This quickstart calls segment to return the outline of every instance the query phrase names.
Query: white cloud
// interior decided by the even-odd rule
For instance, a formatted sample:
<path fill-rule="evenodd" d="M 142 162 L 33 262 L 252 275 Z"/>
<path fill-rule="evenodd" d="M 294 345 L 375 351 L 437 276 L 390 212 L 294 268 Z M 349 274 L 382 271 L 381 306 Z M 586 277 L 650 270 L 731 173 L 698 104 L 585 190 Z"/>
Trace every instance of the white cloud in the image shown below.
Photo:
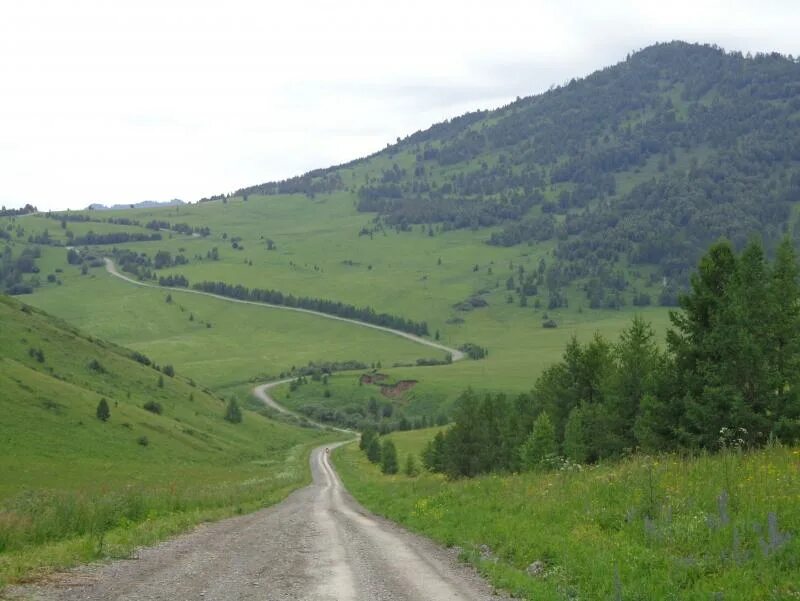
<path fill-rule="evenodd" d="M 495 2 L 413 1 L 399 4 L 359 1 L 321 2 L 175 1 L 106 2 L 102 0 L 50 1 L 6 2 L 0 13 L 0 202 L 13 207 L 30 201 L 42 208 L 82 207 L 92 202 L 112 203 L 178 197 L 189 200 L 347 160 L 381 149 L 388 141 L 469 109 L 486 108 L 545 89 L 624 58 L 625 54 L 654 42 L 675 39 L 710 42 L 745 51 L 800 52 L 794 25 L 800 21 L 800 5 L 781 1 L 563 2 L 499 1 Z"/>

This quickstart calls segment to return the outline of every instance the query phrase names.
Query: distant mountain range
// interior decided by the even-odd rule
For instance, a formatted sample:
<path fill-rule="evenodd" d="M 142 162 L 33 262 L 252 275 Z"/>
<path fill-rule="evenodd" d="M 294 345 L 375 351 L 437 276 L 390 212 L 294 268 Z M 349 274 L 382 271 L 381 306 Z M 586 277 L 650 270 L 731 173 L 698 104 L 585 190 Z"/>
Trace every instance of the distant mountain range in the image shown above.
<path fill-rule="evenodd" d="M 150 208 L 178 205 L 183 205 L 187 203 L 179 199 L 173 199 L 168 201 L 157 201 L 149 200 L 131 204 L 117 204 L 110 206 L 97 203 L 90 204 L 87 208 L 89 210 L 114 210 L 127 209 Z"/>

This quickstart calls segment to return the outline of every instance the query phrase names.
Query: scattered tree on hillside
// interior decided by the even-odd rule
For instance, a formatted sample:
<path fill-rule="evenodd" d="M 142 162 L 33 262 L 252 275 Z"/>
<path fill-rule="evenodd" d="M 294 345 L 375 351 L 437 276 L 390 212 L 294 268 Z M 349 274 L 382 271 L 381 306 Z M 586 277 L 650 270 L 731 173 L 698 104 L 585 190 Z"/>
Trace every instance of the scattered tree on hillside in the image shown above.
<path fill-rule="evenodd" d="M 228 403 L 225 414 L 224 419 L 231 423 L 237 424 L 242 422 L 242 413 L 240 408 L 238 404 L 235 399 L 231 398 Z"/>
<path fill-rule="evenodd" d="M 97 406 L 96 411 L 96 418 L 104 422 L 105 422 L 109 419 L 111 415 L 109 406 L 105 398 L 101 398 Z"/>

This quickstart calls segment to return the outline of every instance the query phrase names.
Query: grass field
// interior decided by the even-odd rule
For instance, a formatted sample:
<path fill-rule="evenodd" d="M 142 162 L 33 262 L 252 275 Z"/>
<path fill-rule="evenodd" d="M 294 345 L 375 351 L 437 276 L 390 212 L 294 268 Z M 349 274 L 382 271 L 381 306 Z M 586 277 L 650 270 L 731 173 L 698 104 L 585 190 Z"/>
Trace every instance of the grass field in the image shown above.
<path fill-rule="evenodd" d="M 172 363 L 179 372 L 215 390 L 226 389 L 245 383 L 277 377 L 282 371 L 314 361 L 360 360 L 368 363 L 388 359 L 413 362 L 420 357 L 445 356 L 439 352 L 398 337 L 332 320 L 275 309 L 237 304 L 193 294 L 139 287 L 110 276 L 103 268 L 93 268 L 88 276 L 81 276 L 77 268 L 71 267 L 62 274 L 63 286 L 48 285 L 25 299 L 37 306 L 61 317 L 83 329 L 149 355 L 159 362 Z M 43 258 L 44 264 L 54 252 L 63 255 L 63 251 L 48 250 Z M 164 302 L 168 293 L 173 297 L 173 303 Z"/>
<path fill-rule="evenodd" d="M 630 320 L 635 311 L 590 310 L 580 289 L 568 288 L 569 307 L 556 310 L 536 309 L 532 297 L 527 308 L 507 301 L 506 279 L 522 269 L 537 270 L 540 259 L 549 260 L 550 245 L 503 248 L 486 245 L 489 230 L 437 232 L 433 237 L 419 229 L 360 237 L 359 231 L 371 218 L 354 210 L 352 195 L 345 192 L 308 198 L 301 195 L 241 199 L 170 208 L 88 213 L 94 218 L 124 217 L 144 223 L 154 219 L 212 229 L 207 238 L 165 233 L 162 241 L 133 243 L 121 246 L 153 256 L 158 249 L 186 256 L 190 263 L 158 272 L 184 274 L 190 281 L 217 280 L 342 301 L 428 322 L 432 334 L 438 331 L 441 341 L 454 347 L 472 341 L 490 349 L 488 360 L 464 362 L 445 367 L 392 369 L 391 377 L 420 381 L 404 401 L 426 405 L 448 402 L 467 386 L 482 390 L 524 391 L 531 387 L 537 373 L 556 358 L 572 334 L 584 339 L 597 331 L 613 338 Z M 93 269 L 94 277 L 79 277 L 76 267 L 64 267 L 65 249 L 43 248 L 42 275 L 63 268 L 63 287 L 45 283 L 29 301 L 90 331 L 170 361 L 211 388 L 226 389 L 315 360 L 357 359 L 389 366 L 437 355 L 431 350 L 346 327 L 243 307 L 176 297 L 177 303 L 167 306 L 157 292 L 135 291 Z M 58 221 L 34 215 L 17 221 L 25 226 L 25 235 L 47 228 L 52 236 L 64 236 Z M 152 232 L 139 227 L 102 223 L 68 223 L 66 229 L 81 228 L 79 233 L 122 230 Z M 638 309 L 660 333 L 667 327 L 666 309 L 655 307 Z M 453 306 L 478 293 L 489 306 L 461 312 Z M 556 320 L 556 329 L 541 328 L 544 317 Z M 204 258 L 216 246 L 219 262 Z M 274 240 L 277 250 L 267 250 L 266 239 Z M 214 327 L 205 333 L 201 321 L 210 321 Z M 187 322 L 190 313 L 199 321 Z"/>
<path fill-rule="evenodd" d="M 289 426 L 245 410 L 242 423 L 232 424 L 223 419 L 227 404 L 179 374 L 171 377 L 132 358 L 131 352 L 93 337 L 7 297 L 0 297 L 0 448 L 0 585 L 48 568 L 59 567 L 110 555 L 124 555 L 137 545 L 148 543 L 202 521 L 272 504 L 310 480 L 307 459 L 309 448 L 337 437 L 332 433 Z M 105 398 L 111 414 L 107 422 L 96 418 L 96 408 Z"/>
<path fill-rule="evenodd" d="M 368 508 L 447 545 L 460 547 L 462 558 L 475 564 L 495 585 L 526 599 L 547 600 L 581 599 L 782 600 L 800 597 L 800 538 L 800 449 L 772 448 L 755 452 L 729 451 L 720 455 L 691 458 L 638 456 L 612 465 L 602 465 L 575 471 L 482 477 L 449 483 L 441 476 L 423 472 L 419 477 L 385 476 L 352 443 L 336 451 L 334 459 L 346 487 Z M 418 454 L 436 430 L 392 434 L 402 467 L 408 453 Z M 532 563 L 539 562 L 533 577 L 525 571 Z"/>

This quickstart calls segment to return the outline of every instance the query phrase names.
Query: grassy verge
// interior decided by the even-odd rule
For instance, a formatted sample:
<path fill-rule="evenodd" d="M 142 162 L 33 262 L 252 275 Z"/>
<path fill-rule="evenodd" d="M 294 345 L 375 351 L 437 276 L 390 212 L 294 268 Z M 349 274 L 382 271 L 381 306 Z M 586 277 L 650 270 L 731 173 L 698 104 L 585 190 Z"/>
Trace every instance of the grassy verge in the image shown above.
<path fill-rule="evenodd" d="M 365 459 L 354 444 L 336 451 L 336 464 L 346 486 L 366 507 L 444 544 L 462 548 L 462 557 L 476 565 L 496 585 L 526 599 L 715 599 L 734 600 L 800 598 L 800 586 L 796 576 L 800 568 L 800 450 L 783 448 L 682 459 L 676 456 L 631 458 L 620 463 L 575 471 L 504 476 L 493 475 L 453 483 L 426 472 L 415 478 L 400 475 L 387 477 Z M 409 452 L 418 453 L 432 432 L 393 433 L 401 466 Z"/>
<path fill-rule="evenodd" d="M 5 500 L 0 508 L 0 590 L 9 583 L 29 581 L 49 572 L 96 560 L 130 557 L 135 549 L 183 532 L 200 523 L 258 510 L 281 501 L 292 491 L 309 483 L 311 479 L 308 458 L 311 448 L 338 437 L 332 433 L 292 447 L 283 457 L 271 462 L 258 475 L 243 479 L 234 474 L 229 481 L 206 484 L 201 478 L 191 481 L 177 481 L 161 486 L 128 486 L 96 491 L 79 490 L 29 491 Z"/>

